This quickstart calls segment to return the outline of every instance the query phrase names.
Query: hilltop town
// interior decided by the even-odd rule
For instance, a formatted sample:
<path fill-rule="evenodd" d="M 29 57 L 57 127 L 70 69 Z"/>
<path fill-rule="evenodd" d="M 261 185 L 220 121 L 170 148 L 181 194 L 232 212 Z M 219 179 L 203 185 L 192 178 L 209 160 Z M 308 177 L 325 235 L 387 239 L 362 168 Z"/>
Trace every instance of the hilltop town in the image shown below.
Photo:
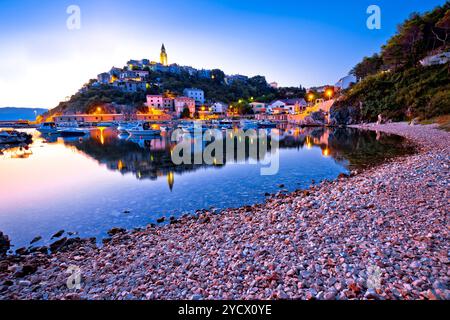
<path fill-rule="evenodd" d="M 160 121 L 183 118 L 206 120 L 230 117 L 250 116 L 260 120 L 300 122 L 313 113 L 321 110 L 328 113 L 336 95 L 357 81 L 353 75 L 344 78 L 334 85 L 307 89 L 300 87 L 280 88 L 277 82 L 268 83 L 263 76 L 248 77 L 243 75 L 227 75 L 219 69 L 210 70 L 170 64 L 166 48 L 163 43 L 158 63 L 149 59 L 131 60 L 122 68 L 112 67 L 110 71 L 102 73 L 82 87 L 79 92 L 44 116 L 58 122 L 88 122 L 134 120 L 149 120 Z"/>

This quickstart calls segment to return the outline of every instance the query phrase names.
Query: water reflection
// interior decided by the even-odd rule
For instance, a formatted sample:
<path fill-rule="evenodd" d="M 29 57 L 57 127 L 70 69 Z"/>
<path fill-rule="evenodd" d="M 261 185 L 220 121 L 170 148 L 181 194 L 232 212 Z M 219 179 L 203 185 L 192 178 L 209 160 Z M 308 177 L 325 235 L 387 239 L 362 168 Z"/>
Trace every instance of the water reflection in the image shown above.
<path fill-rule="evenodd" d="M 243 159 L 234 158 L 221 165 L 217 163 L 196 165 L 174 165 L 171 158 L 174 145 L 168 133 L 152 139 L 147 138 L 119 137 L 116 131 L 110 128 L 98 128 L 91 131 L 89 136 L 78 138 L 61 138 L 57 136 L 43 136 L 34 131 L 30 131 L 34 136 L 33 143 L 26 148 L 6 150 L 0 157 L 0 204 L 0 229 L 11 237 L 16 247 L 28 245 L 31 239 L 39 235 L 48 240 L 58 230 L 77 232 L 82 237 L 97 237 L 101 239 L 111 227 L 123 227 L 129 229 L 153 223 L 162 216 L 178 216 L 208 207 L 228 208 L 264 201 L 264 194 L 278 192 L 282 183 L 287 190 L 308 188 L 313 180 L 335 179 L 342 172 L 380 162 L 388 157 L 408 152 L 409 148 L 404 146 L 404 140 L 399 137 L 347 129 L 300 128 L 287 126 L 279 128 L 279 142 L 280 172 L 275 176 L 260 176 L 261 159 L 248 152 L 249 146 L 258 143 L 258 136 L 247 137 L 244 141 L 246 149 Z M 270 147 L 264 157 L 271 157 Z"/>
<path fill-rule="evenodd" d="M 137 179 L 147 179 L 154 180 L 162 176 L 167 176 L 173 188 L 174 173 L 181 174 L 187 172 L 194 171 L 204 167 L 211 167 L 220 168 L 224 165 L 215 164 L 211 165 L 204 164 L 200 165 L 175 165 L 172 161 L 172 151 L 177 142 L 171 141 L 171 132 L 165 133 L 158 137 L 136 137 L 125 135 L 120 135 L 112 128 L 100 128 L 92 131 L 91 136 L 87 138 L 76 138 L 60 140 L 67 146 L 71 147 L 105 165 L 111 170 L 121 172 L 122 174 L 133 173 Z M 340 164 L 348 163 L 348 169 L 356 169 L 369 166 L 390 157 L 411 152 L 411 148 L 405 145 L 405 141 L 402 137 L 346 128 L 309 128 L 288 127 L 281 129 L 277 129 L 280 149 L 307 149 L 320 148 L 323 156 L 332 158 Z M 234 163 L 241 162 L 258 161 L 270 155 L 270 140 L 266 148 L 258 148 L 257 158 L 249 149 L 255 144 L 262 145 L 258 135 L 243 138 L 237 131 L 232 131 L 229 136 L 245 144 L 244 159 L 239 159 L 236 151 L 237 142 L 234 149 Z M 204 142 L 200 136 L 192 138 L 192 152 L 194 152 L 194 144 L 200 143 L 202 152 L 211 142 Z M 225 141 L 226 137 L 223 137 L 223 149 L 225 164 L 227 158 L 226 154 L 227 150 Z M 50 137 L 49 142 L 56 142 L 58 138 Z"/>

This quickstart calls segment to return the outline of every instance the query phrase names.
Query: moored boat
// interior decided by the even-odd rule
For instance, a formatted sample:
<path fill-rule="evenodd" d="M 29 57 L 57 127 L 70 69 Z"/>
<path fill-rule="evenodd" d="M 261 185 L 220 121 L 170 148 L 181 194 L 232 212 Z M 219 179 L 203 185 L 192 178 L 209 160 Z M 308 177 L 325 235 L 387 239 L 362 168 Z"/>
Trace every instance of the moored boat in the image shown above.
<path fill-rule="evenodd" d="M 253 129 L 257 129 L 258 127 L 258 123 L 256 121 L 246 120 L 242 120 L 240 123 L 240 127 L 244 130 Z"/>
<path fill-rule="evenodd" d="M 89 130 L 78 128 L 64 128 L 58 130 L 58 134 L 62 137 L 81 137 L 89 134 L 90 132 Z"/>
<path fill-rule="evenodd" d="M 58 133 L 58 129 L 56 124 L 53 122 L 46 122 L 41 124 L 40 124 L 38 128 L 36 129 L 40 132 L 44 134 L 51 134 Z"/>
<path fill-rule="evenodd" d="M 131 135 L 137 136 L 141 136 L 146 135 L 146 136 L 151 135 L 160 135 L 162 131 L 158 130 L 152 129 L 151 124 L 147 122 L 143 122 L 145 123 L 140 123 L 135 126 L 132 128 L 127 130 L 127 132 Z"/>
<path fill-rule="evenodd" d="M 276 128 L 277 126 L 277 124 L 273 122 L 267 120 L 263 120 L 263 121 L 258 122 L 258 127 L 261 128 Z"/>
<path fill-rule="evenodd" d="M 128 131 L 137 126 L 139 124 L 131 122 L 130 122 L 128 123 L 121 123 L 117 128 L 117 129 L 119 132 L 119 134 L 128 134 Z"/>
<path fill-rule="evenodd" d="M 4 131 L 0 131 L 0 144 L 17 144 L 26 142 L 32 140 L 32 136 L 24 132 L 20 132 L 13 130 L 2 130 Z"/>

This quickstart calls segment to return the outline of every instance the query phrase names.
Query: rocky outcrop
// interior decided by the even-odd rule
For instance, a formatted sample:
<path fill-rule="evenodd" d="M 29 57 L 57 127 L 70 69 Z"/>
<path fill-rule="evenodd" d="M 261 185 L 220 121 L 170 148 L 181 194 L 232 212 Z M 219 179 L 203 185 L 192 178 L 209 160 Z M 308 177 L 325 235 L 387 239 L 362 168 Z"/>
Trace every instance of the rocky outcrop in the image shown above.
<path fill-rule="evenodd" d="M 7 235 L 4 235 L 0 230 L 0 258 L 6 255 L 8 251 L 10 248 L 10 241 Z"/>
<path fill-rule="evenodd" d="M 324 112 L 323 111 L 319 111 L 313 113 L 309 116 L 305 118 L 304 123 L 305 125 L 314 126 L 324 126 L 327 124 L 326 121 L 326 116 Z"/>
<path fill-rule="evenodd" d="M 340 103 L 342 104 L 337 104 L 330 109 L 329 125 L 334 126 L 351 125 L 359 123 L 361 119 L 360 106 L 354 106 Z"/>

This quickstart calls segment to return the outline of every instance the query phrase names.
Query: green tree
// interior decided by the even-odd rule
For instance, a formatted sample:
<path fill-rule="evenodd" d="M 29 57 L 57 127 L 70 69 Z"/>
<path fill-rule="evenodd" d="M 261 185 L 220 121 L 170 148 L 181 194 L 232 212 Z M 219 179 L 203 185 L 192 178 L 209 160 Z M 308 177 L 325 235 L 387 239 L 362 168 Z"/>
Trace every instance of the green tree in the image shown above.
<path fill-rule="evenodd" d="M 186 119 L 190 118 L 190 111 L 188 107 L 186 106 L 183 110 L 181 114 L 181 118 Z"/>
<path fill-rule="evenodd" d="M 356 77 L 358 79 L 363 79 L 370 75 L 372 75 L 378 73 L 382 68 L 383 63 L 383 59 L 377 54 L 372 55 L 374 56 L 369 57 L 365 57 L 362 62 L 358 63 L 351 71 L 350 73 Z"/>

